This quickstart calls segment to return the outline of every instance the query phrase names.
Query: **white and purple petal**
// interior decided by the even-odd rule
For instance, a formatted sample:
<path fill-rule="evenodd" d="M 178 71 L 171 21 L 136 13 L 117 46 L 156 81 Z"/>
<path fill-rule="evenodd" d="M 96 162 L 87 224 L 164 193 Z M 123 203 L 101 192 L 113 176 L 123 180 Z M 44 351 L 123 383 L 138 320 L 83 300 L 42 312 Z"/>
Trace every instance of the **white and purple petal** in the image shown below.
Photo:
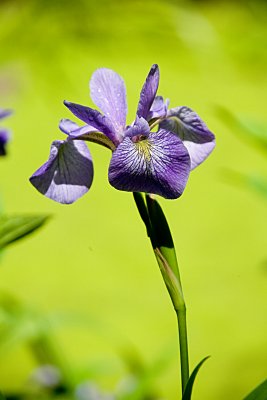
<path fill-rule="evenodd" d="M 68 119 L 61 119 L 59 125 L 59 129 L 64 133 L 68 135 L 72 132 L 80 128 L 79 125 L 72 121 Z"/>
<path fill-rule="evenodd" d="M 74 122 L 68 119 L 62 119 L 59 124 L 59 128 L 62 132 L 66 134 L 72 138 L 78 137 L 92 132 L 96 132 L 97 130 L 93 127 L 87 124 L 87 125 L 81 127 L 77 124 Z"/>
<path fill-rule="evenodd" d="M 159 70 L 158 65 L 154 64 L 151 68 L 145 82 L 143 86 L 140 94 L 140 98 L 137 111 L 137 115 L 146 119 L 148 119 L 149 115 L 149 112 L 154 101 L 157 91 L 159 83 Z"/>
<path fill-rule="evenodd" d="M 50 153 L 49 160 L 43 165 L 31 176 L 30 181 L 38 191 L 47 197 L 57 202 L 64 204 L 68 204 L 72 203 L 86 193 L 91 186 L 93 179 L 93 165 L 91 155 L 85 143 L 81 141 L 61 141 L 57 140 L 52 143 Z"/>
<path fill-rule="evenodd" d="M 59 127 L 61 131 L 68 135 L 67 140 L 82 140 L 91 141 L 103 145 L 113 151 L 116 147 L 112 141 L 108 137 L 91 126 L 87 125 L 81 127 L 74 122 L 68 119 L 62 119 L 59 124 Z"/>
<path fill-rule="evenodd" d="M 195 168 L 205 160 L 215 147 L 215 136 L 197 114 L 191 109 L 185 106 L 175 108 L 168 110 L 167 118 L 159 124 L 159 127 L 173 132 L 181 138 L 189 153 L 191 161 L 191 170 Z"/>
<path fill-rule="evenodd" d="M 151 193 L 160 195 L 168 199 L 174 199 L 179 197 L 183 192 L 189 176 L 190 168 L 190 158 L 187 150 L 178 136 L 161 128 L 158 132 L 151 132 L 148 138 L 136 142 L 132 141 L 130 137 L 126 137 L 113 153 L 109 168 L 109 181 L 111 185 L 120 190 L 126 191 Z"/>
<path fill-rule="evenodd" d="M 85 122 L 90 126 L 103 133 L 116 145 L 119 143 L 118 137 L 115 131 L 112 123 L 110 119 L 102 114 L 98 111 L 88 107 L 66 101 L 63 102 L 69 110 L 78 118 Z"/>
<path fill-rule="evenodd" d="M 109 118 L 113 125 L 115 131 L 120 139 L 123 135 L 123 132 L 125 128 L 127 111 L 126 92 L 125 85 L 123 80 L 117 73 L 110 69 L 104 68 L 100 68 L 94 72 L 90 81 L 90 91 L 91 97 L 94 102 L 107 117 Z"/>

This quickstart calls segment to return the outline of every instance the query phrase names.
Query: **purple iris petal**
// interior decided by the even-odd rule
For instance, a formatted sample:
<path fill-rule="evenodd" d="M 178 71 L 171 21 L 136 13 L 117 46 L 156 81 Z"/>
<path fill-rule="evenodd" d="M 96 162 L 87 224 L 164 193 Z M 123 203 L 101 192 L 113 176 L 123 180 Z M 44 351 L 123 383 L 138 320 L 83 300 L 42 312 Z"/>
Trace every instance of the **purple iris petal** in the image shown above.
<path fill-rule="evenodd" d="M 6 145 L 9 140 L 10 136 L 9 132 L 7 130 L 3 129 L 1 129 L 0 132 L 0 156 L 5 156 L 6 154 Z"/>
<path fill-rule="evenodd" d="M 87 192 L 91 186 L 93 178 L 93 167 L 91 155 L 85 143 L 81 141 L 54 141 L 51 146 L 50 156 L 48 161 L 35 172 L 30 179 L 31 182 L 40 193 L 51 199 L 63 204 L 68 204 L 72 203 Z"/>
<path fill-rule="evenodd" d="M 126 122 L 127 109 L 126 96 L 126 91 L 123 79 L 115 72 L 109 69 L 105 68 L 97 69 L 92 76 L 90 83 L 90 91 L 91 97 L 94 102 L 109 119 L 112 123 L 115 131 L 120 139 L 125 128 Z"/>
<path fill-rule="evenodd" d="M 196 113 L 191 109 L 185 106 L 170 109 L 168 113 L 168 118 L 160 123 L 160 128 L 166 129 L 178 135 L 182 140 L 189 153 L 191 161 L 191 170 L 195 168 L 207 158 L 215 146 L 215 137 L 214 135 Z"/>
<path fill-rule="evenodd" d="M 86 126 L 81 127 L 74 122 L 68 119 L 62 119 L 59 124 L 59 129 L 66 134 L 72 137 L 72 138 L 81 136 L 88 133 L 97 131 L 95 128 L 89 125 L 84 125 Z"/>
<path fill-rule="evenodd" d="M 127 191 L 134 191 L 158 194 L 169 199 L 174 199 L 179 197 L 183 192 L 189 176 L 190 168 L 190 158 L 188 152 L 180 139 L 174 134 L 161 128 L 158 132 L 151 132 L 148 138 L 136 142 L 132 141 L 130 137 L 126 137 L 113 153 L 109 168 L 109 181 L 111 185 L 120 190 Z"/>
<path fill-rule="evenodd" d="M 149 73 L 143 86 L 140 94 L 140 98 L 137 111 L 137 115 L 146 119 L 148 118 L 148 115 L 151 107 L 155 98 L 157 92 L 159 81 L 159 70 L 158 65 L 154 64 L 151 68 Z"/>
<path fill-rule="evenodd" d="M 104 116 L 98 111 L 85 106 L 65 101 L 63 102 L 75 116 L 106 135 L 114 144 L 119 144 L 118 139 L 111 121 L 108 117 Z"/>
<path fill-rule="evenodd" d="M 164 103 L 164 100 L 162 96 L 156 96 L 153 102 L 149 112 L 147 118 L 148 121 L 152 119 L 159 118 L 165 118 L 167 115 L 167 113 L 169 102 L 168 98 Z"/>
<path fill-rule="evenodd" d="M 61 119 L 59 124 L 59 128 L 62 132 L 67 134 L 68 135 L 72 132 L 80 128 L 79 125 L 72 121 L 68 119 Z"/>

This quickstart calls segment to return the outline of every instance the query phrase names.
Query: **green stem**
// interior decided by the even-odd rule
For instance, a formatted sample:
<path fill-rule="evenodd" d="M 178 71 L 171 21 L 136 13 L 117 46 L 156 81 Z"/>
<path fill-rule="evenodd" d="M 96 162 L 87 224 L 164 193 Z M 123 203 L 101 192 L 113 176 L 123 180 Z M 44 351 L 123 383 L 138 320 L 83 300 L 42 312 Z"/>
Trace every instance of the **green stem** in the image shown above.
<path fill-rule="evenodd" d="M 186 308 L 182 288 L 178 264 L 174 244 L 167 220 L 158 202 L 152 195 L 146 194 L 145 198 L 141 193 L 133 193 L 135 202 L 140 215 L 147 229 L 147 234 L 149 238 L 163 278 L 173 304 L 173 306 L 177 316 L 178 324 L 180 355 L 182 390 L 182 395 L 184 394 L 189 377 L 189 368 L 188 345 L 187 336 L 186 313 Z"/>
<path fill-rule="evenodd" d="M 176 312 L 178 323 L 179 340 L 180 354 L 181 375 L 182 385 L 182 393 L 184 393 L 189 377 L 189 368 L 188 347 L 187 333 L 186 314 L 186 309 L 185 304 L 184 306 L 177 310 L 175 310 Z"/>
<path fill-rule="evenodd" d="M 189 377 L 189 368 L 188 345 L 187 335 L 186 312 L 186 307 L 183 294 L 180 276 L 178 271 L 178 275 L 175 274 L 166 260 L 159 249 L 157 247 L 154 252 L 164 280 L 172 301 L 174 309 L 176 313 L 178 322 L 179 343 L 180 351 L 181 381 L 182 381 L 182 394 L 183 396 Z"/>

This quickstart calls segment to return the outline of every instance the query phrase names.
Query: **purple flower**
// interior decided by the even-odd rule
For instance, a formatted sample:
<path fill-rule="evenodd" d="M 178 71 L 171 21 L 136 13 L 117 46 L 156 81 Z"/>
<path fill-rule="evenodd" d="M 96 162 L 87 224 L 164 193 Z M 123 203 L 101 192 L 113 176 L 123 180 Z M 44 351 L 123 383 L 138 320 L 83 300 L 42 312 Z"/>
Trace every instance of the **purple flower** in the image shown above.
<path fill-rule="evenodd" d="M 3 128 L 0 128 L 0 156 L 5 156 L 6 154 L 6 145 L 10 138 L 10 133 L 7 129 Z M 0 119 L 2 119 L 10 115 L 13 112 L 10 110 L 4 110 L 0 109 Z"/>
<path fill-rule="evenodd" d="M 142 88 L 139 101 L 135 120 L 130 127 L 126 125 L 127 106 L 125 85 L 121 77 L 110 69 L 102 68 L 95 71 L 90 82 L 90 91 L 92 99 L 102 112 L 85 106 L 65 101 L 64 103 L 72 113 L 87 125 L 80 127 L 75 123 L 66 119 L 61 120 L 59 127 L 67 136 L 65 141 L 56 140 L 52 143 L 49 160 L 36 171 L 29 180 L 44 195 L 61 203 L 72 203 L 91 188 L 93 177 L 93 167 L 91 155 L 84 141 L 96 142 L 112 150 L 112 154 L 108 174 L 109 183 L 117 189 L 125 191 L 142 192 L 157 194 L 169 199 L 178 198 L 183 192 L 191 170 L 204 161 L 216 144 L 214 136 L 197 114 L 187 107 L 183 106 L 168 110 L 168 101 L 164 102 L 162 96 L 156 96 L 159 82 L 159 70 L 157 65 L 153 65 Z M 152 130 L 157 126 L 158 131 Z"/>

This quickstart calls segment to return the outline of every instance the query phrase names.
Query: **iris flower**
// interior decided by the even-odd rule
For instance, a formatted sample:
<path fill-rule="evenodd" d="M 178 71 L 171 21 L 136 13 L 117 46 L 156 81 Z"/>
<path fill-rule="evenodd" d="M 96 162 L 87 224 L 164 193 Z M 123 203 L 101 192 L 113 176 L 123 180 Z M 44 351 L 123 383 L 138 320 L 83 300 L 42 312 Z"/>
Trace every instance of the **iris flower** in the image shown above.
<path fill-rule="evenodd" d="M 48 161 L 43 165 L 31 176 L 30 180 L 39 192 L 56 201 L 65 204 L 72 203 L 88 191 L 93 181 L 93 167 L 92 158 L 85 141 L 90 141 L 98 143 L 110 149 L 112 154 L 108 172 L 108 178 L 111 185 L 120 190 L 134 192 L 143 192 L 157 194 L 168 199 L 178 198 L 183 192 L 189 176 L 190 171 L 203 162 L 213 149 L 215 145 L 215 139 L 213 134 L 195 112 L 189 108 L 184 106 L 178 107 L 168 110 L 168 101 L 164 101 L 162 97 L 156 95 L 159 82 L 159 67 L 153 64 L 142 88 L 138 105 L 135 121 L 130 125 L 126 125 L 127 106 L 125 85 L 121 77 L 110 69 L 102 68 L 95 71 L 90 82 L 90 90 L 91 98 L 102 113 L 94 109 L 74 103 L 65 101 L 64 103 L 71 112 L 86 124 L 82 127 L 67 119 L 60 120 L 59 129 L 68 136 L 65 140 L 57 140 L 52 143 Z"/>
<path fill-rule="evenodd" d="M 10 136 L 10 134 L 8 130 L 4 128 L 0 128 L 0 156 L 5 156 L 6 154 L 6 145 L 9 140 Z M 0 109 L 0 119 L 2 119 L 10 115 L 13 112 L 10 110 L 6 110 Z"/>

